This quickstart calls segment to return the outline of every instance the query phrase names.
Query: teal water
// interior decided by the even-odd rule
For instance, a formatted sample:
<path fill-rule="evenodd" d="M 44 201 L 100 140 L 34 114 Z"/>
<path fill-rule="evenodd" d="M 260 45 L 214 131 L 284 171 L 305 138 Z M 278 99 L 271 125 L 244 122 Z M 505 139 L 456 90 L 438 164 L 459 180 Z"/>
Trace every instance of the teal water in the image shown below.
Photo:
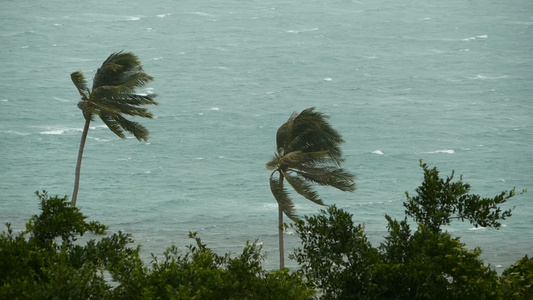
<path fill-rule="evenodd" d="M 533 2 L 526 0 L 497 1 L 453 0 L 440 3 L 433 1 L 271 1 L 135 1 L 89 1 L 82 3 L 53 0 L 46 2 L 3 0 L 0 19 L 0 223 L 10 222 L 19 230 L 31 215 L 38 213 L 38 203 L 33 191 L 47 189 L 51 194 L 71 195 L 83 118 L 77 106 L 78 96 L 68 74 L 81 69 L 89 79 L 109 54 L 120 50 L 131 51 L 139 56 L 147 73 L 156 78 L 146 91 L 158 93 L 160 106 L 153 108 L 155 120 L 141 120 L 152 132 L 148 143 L 139 143 L 135 139 L 119 140 L 100 121 L 93 122 L 85 150 L 78 205 L 85 214 L 116 229 L 130 232 L 143 247 L 143 255 L 160 254 L 169 244 L 187 245 L 187 232 L 196 230 L 207 245 L 221 252 L 238 252 L 248 240 L 259 240 L 268 256 L 266 267 L 277 267 L 277 207 L 268 187 L 269 172 L 263 166 L 275 152 L 275 131 L 294 112 L 313 106 L 331 116 L 330 121 L 344 136 L 345 167 L 357 175 L 358 190 L 352 195 L 321 188 L 324 201 L 350 211 L 357 222 L 365 223 L 369 237 L 376 246 L 386 233 L 385 213 L 403 219 L 402 200 L 422 182 L 420 159 L 447 175 L 453 170 L 472 186 L 472 192 L 491 197 L 512 187 L 533 189 L 533 104 Z M 506 207 L 515 206 L 514 214 L 500 230 L 472 228 L 470 224 L 457 224 L 448 229 L 472 247 L 481 246 L 484 259 L 500 271 L 526 254 L 533 255 L 533 210 L 531 192 L 511 200 Z M 299 214 L 314 213 L 320 208 L 294 196 Z M 287 252 L 298 245 L 298 240 L 287 231 Z"/>

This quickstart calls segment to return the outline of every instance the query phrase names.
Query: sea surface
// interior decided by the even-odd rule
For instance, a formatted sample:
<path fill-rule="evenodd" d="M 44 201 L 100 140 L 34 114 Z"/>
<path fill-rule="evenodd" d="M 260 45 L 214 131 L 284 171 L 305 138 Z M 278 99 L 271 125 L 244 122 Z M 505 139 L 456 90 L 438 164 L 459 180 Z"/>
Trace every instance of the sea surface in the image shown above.
<path fill-rule="evenodd" d="M 78 205 L 84 214 L 109 226 L 111 231 L 128 231 L 143 248 L 143 256 L 150 262 L 150 252 L 158 256 L 173 243 L 185 251 L 188 231 L 196 231 L 205 243 L 218 252 L 240 252 L 247 240 L 261 243 L 267 256 L 265 268 L 277 268 L 277 205 L 271 194 L 265 164 L 274 155 L 276 130 L 293 112 L 312 107 L 330 116 L 329 122 L 344 136 L 345 168 L 356 174 L 357 191 L 349 194 L 326 188 L 318 189 L 327 204 L 335 204 L 353 214 L 356 223 L 365 223 L 369 238 L 376 247 L 387 233 L 385 214 L 403 220 L 405 192 L 413 193 L 423 180 L 420 159 L 446 176 L 453 171 L 472 187 L 471 192 L 489 198 L 512 188 L 533 190 L 533 0 L 497 0 L 402 1 L 384 0 L 236 1 L 137 1 L 65 1 L 1 0 L 0 25 L 0 223 L 11 222 L 16 230 L 22 230 L 26 221 L 40 210 L 35 191 L 42 189 L 61 196 L 72 194 L 75 166 L 84 118 L 77 106 L 80 97 L 70 79 L 70 72 L 83 71 L 90 84 L 96 70 L 113 51 L 130 51 L 139 56 L 145 71 L 156 79 L 140 92 L 158 93 L 153 120 L 139 119 L 150 131 L 149 142 L 117 138 L 98 120 L 92 122 L 84 154 Z M 503 208 L 515 207 L 512 217 L 504 221 L 502 229 L 475 228 L 468 223 L 457 222 L 447 229 L 472 248 L 481 246 L 483 260 L 500 272 L 526 254 L 533 255 L 533 191 L 511 199 Z M 321 207 L 293 195 L 299 215 L 317 213 Z M 286 253 L 300 244 L 296 236 L 290 230 L 286 232 Z M 295 261 L 287 261 L 287 266 L 296 267 Z"/>

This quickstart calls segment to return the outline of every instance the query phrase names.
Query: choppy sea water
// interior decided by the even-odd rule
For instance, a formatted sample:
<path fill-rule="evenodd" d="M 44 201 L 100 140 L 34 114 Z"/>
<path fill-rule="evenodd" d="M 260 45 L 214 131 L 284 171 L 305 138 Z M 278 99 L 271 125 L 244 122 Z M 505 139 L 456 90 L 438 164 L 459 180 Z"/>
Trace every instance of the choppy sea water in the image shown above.
<path fill-rule="evenodd" d="M 266 268 L 277 267 L 277 207 L 268 187 L 269 172 L 263 167 L 275 151 L 275 131 L 294 112 L 313 106 L 330 116 L 331 124 L 344 135 L 345 167 L 356 174 L 358 189 L 353 195 L 320 188 L 325 203 L 338 205 L 352 213 L 356 222 L 365 223 L 369 237 L 376 246 L 386 234 L 385 213 L 402 220 L 404 192 L 411 192 L 423 181 L 419 159 L 449 175 L 453 170 L 472 186 L 473 193 L 491 197 L 512 187 L 533 189 L 533 104 L 533 2 L 527 0 L 495 1 L 450 0 L 441 3 L 422 1 L 223 1 L 92 1 L 81 3 L 54 0 L 41 2 L 4 0 L 0 16 L 0 221 L 21 229 L 29 216 L 38 213 L 38 202 L 33 191 L 45 189 L 51 194 L 71 195 L 83 118 L 77 106 L 78 96 L 68 74 L 81 69 L 89 80 L 110 53 L 122 50 L 137 53 L 147 73 L 156 78 L 146 91 L 157 93 L 160 106 L 153 108 L 155 120 L 140 120 L 152 132 L 148 143 L 139 143 L 135 139 L 119 140 L 99 121 L 92 123 L 84 156 L 78 205 L 85 214 L 110 226 L 112 231 L 121 230 L 132 233 L 147 260 L 151 252 L 160 255 L 170 244 L 188 245 L 187 232 L 196 230 L 207 245 L 221 252 L 238 252 L 248 240 L 261 242 L 267 255 Z M 481 246 L 484 260 L 500 271 L 533 249 L 533 208 L 531 192 L 513 199 L 505 207 L 515 207 L 514 214 L 500 230 L 472 228 L 470 224 L 456 224 L 447 229 L 471 247 Z M 294 196 L 299 214 L 317 213 L 319 207 Z M 287 232 L 287 253 L 299 243 L 291 232 Z"/>

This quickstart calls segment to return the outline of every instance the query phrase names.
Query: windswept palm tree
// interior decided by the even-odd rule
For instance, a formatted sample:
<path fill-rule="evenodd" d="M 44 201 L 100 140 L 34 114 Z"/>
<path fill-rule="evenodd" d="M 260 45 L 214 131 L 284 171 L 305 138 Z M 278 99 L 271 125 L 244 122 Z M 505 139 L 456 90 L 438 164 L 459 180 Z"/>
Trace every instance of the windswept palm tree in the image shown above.
<path fill-rule="evenodd" d="M 340 134 L 330 126 L 325 115 L 314 111 L 314 107 L 306 109 L 300 113 L 293 113 L 286 123 L 278 129 L 276 137 L 277 151 L 271 161 L 266 164 L 267 169 L 273 170 L 270 177 L 270 185 L 272 193 L 278 203 L 280 266 L 281 270 L 284 266 L 283 214 L 295 221 L 299 220 L 294 209 L 294 205 L 288 191 L 284 186 L 284 180 L 299 194 L 305 198 L 320 205 L 325 205 L 313 187 L 314 184 L 325 186 L 331 186 L 342 191 L 355 191 L 354 176 L 339 166 L 344 161 L 339 145 L 344 142 Z"/>
<path fill-rule="evenodd" d="M 136 90 L 154 79 L 144 72 L 138 58 L 132 53 L 117 52 L 110 55 L 94 75 L 92 90 L 88 88 L 87 83 L 82 72 L 78 71 L 71 74 L 71 78 L 81 97 L 78 106 L 81 110 L 85 119 L 85 123 L 82 134 L 76 167 L 74 189 L 72 197 L 72 206 L 76 206 L 77 197 L 79 186 L 81 163 L 90 123 L 97 115 L 111 131 L 121 138 L 126 139 L 124 131 L 131 133 L 140 141 L 147 141 L 149 134 L 148 130 L 139 123 L 126 119 L 123 115 L 135 116 L 152 119 L 152 114 L 145 108 L 141 108 L 142 105 L 157 105 L 154 94 L 136 94 Z"/>

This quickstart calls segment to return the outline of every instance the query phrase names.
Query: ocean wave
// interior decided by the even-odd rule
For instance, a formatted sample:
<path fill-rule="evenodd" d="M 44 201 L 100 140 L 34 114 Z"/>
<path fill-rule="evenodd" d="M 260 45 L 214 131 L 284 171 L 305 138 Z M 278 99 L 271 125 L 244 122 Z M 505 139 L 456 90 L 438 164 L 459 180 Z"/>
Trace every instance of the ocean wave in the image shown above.
<path fill-rule="evenodd" d="M 492 80 L 503 79 L 508 77 L 507 75 L 495 76 L 487 76 L 478 74 L 474 77 L 468 77 L 469 79 L 476 80 Z"/>
<path fill-rule="evenodd" d="M 453 154 L 456 152 L 452 149 L 445 149 L 443 150 L 439 150 L 427 152 L 423 152 L 423 153 L 432 154 L 442 153 L 449 154 Z"/>
<path fill-rule="evenodd" d="M 468 229 L 468 230 L 473 231 L 485 230 L 487 228 L 480 226 L 476 227 L 473 227 Z"/>
<path fill-rule="evenodd" d="M 209 17 L 214 17 L 214 15 L 208 13 L 196 11 L 197 12 L 188 12 L 188 14 L 192 14 L 200 16 Z"/>
<path fill-rule="evenodd" d="M 80 132 L 83 130 L 75 128 L 71 128 L 69 129 L 58 129 L 43 131 L 40 132 L 40 134 L 49 135 L 61 135 L 67 133 L 76 132 Z"/>
<path fill-rule="evenodd" d="M 470 41 L 478 39 L 487 39 L 488 37 L 488 35 L 479 35 L 477 36 L 471 37 L 462 39 L 462 41 Z"/>
<path fill-rule="evenodd" d="M 295 34 L 307 32 L 317 31 L 320 29 L 318 28 L 309 28 L 311 29 L 297 30 L 288 30 L 285 32 L 290 33 L 291 33 Z"/>
<path fill-rule="evenodd" d="M 383 155 L 384 153 L 380 150 L 376 150 L 372 151 L 372 154 Z"/>
<path fill-rule="evenodd" d="M 139 21 L 141 18 L 141 16 L 129 16 L 125 19 L 128 21 Z"/>
<path fill-rule="evenodd" d="M 0 132 L 0 133 L 4 133 L 18 135 L 25 136 L 29 135 L 29 133 L 25 133 L 17 131 L 9 130 L 3 130 L 1 131 Z"/>
<path fill-rule="evenodd" d="M 41 131 L 40 134 L 49 135 L 59 135 L 81 132 L 84 130 L 81 128 L 67 128 L 47 127 L 45 131 Z M 96 130 L 100 128 L 106 128 L 107 130 L 107 126 L 105 124 L 103 125 L 90 126 L 90 130 Z"/>

